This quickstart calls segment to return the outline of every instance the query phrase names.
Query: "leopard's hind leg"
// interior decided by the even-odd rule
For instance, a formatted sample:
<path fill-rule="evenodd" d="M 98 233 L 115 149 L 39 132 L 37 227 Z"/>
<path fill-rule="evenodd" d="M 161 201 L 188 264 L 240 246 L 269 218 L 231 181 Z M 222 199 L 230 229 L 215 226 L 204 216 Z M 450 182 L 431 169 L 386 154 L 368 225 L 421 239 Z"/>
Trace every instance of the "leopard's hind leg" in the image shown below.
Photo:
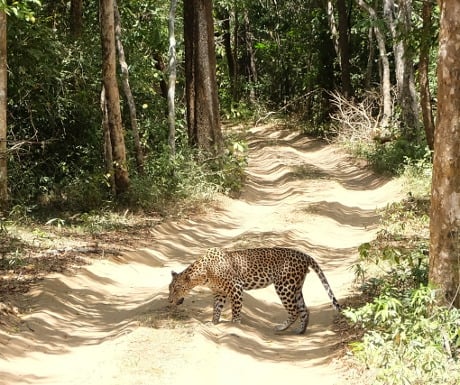
<path fill-rule="evenodd" d="M 281 324 L 276 326 L 275 329 L 277 331 L 283 331 L 289 328 L 297 319 L 300 313 L 303 318 L 305 318 L 304 314 L 298 311 L 302 307 L 297 304 L 301 301 L 304 305 L 304 309 L 306 309 L 302 294 L 301 289 L 296 289 L 291 286 L 293 285 L 285 285 L 283 282 L 274 284 L 277 293 L 283 305 L 288 313 L 288 319 Z M 308 311 L 306 317 L 308 320 Z"/>
<path fill-rule="evenodd" d="M 304 334 L 308 326 L 309 320 L 309 311 L 306 305 L 303 296 L 301 288 L 296 294 L 296 302 L 298 310 L 300 317 L 300 325 L 298 329 L 296 331 L 297 334 Z"/>

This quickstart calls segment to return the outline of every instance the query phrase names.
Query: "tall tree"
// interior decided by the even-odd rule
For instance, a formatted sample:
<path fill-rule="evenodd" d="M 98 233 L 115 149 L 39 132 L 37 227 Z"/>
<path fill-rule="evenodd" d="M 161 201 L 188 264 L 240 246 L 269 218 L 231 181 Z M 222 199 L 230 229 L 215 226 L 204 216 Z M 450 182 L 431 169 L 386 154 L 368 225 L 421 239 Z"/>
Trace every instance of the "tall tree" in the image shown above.
<path fill-rule="evenodd" d="M 169 74 L 168 83 L 167 101 L 168 105 L 168 121 L 169 131 L 168 140 L 172 156 L 175 155 L 175 96 L 176 74 L 176 50 L 175 27 L 175 21 L 177 5 L 177 0 L 170 0 L 170 6 L 168 20 L 169 44 L 169 53 L 168 70 Z"/>
<path fill-rule="evenodd" d="M 395 64 L 395 73 L 398 103 L 401 109 L 401 118 L 402 128 L 405 136 L 410 139 L 415 139 L 418 132 L 419 122 L 419 103 L 415 87 L 414 72 L 414 65 L 411 52 L 409 48 L 410 44 L 408 37 L 412 32 L 412 23 L 411 19 L 412 9 L 412 0 L 384 0 L 384 17 L 392 36 L 393 44 L 393 52 Z"/>
<path fill-rule="evenodd" d="M 245 55 L 246 67 L 247 78 L 249 86 L 249 99 L 252 104 L 256 104 L 256 93 L 255 91 L 257 80 L 258 82 L 256 63 L 254 44 L 254 38 L 253 34 L 251 30 L 251 25 L 247 9 L 243 9 L 244 34 L 244 38 L 246 51 Z M 235 41 L 237 38 L 235 35 Z"/>
<path fill-rule="evenodd" d="M 100 0 L 100 14 L 101 32 L 102 54 L 102 78 L 105 94 L 107 113 L 107 120 L 110 136 L 114 174 L 115 190 L 117 195 L 127 191 L 130 183 L 126 159 L 126 152 L 122 122 L 120 103 L 120 98 L 116 74 L 116 54 L 115 35 L 114 0 Z"/>
<path fill-rule="evenodd" d="M 207 151 L 220 152 L 223 142 L 220 121 L 216 74 L 216 62 L 212 8 L 212 0 L 186 0 L 184 4 L 184 31 L 185 53 L 186 99 L 188 133 L 191 144 Z"/>
<path fill-rule="evenodd" d="M 224 48 L 227 61 L 228 75 L 230 87 L 230 92 L 232 97 L 232 101 L 238 101 L 238 83 L 237 78 L 238 74 L 237 57 L 237 46 L 232 47 L 232 33 L 231 29 L 232 25 L 231 20 L 233 19 L 233 24 L 237 24 L 235 18 L 235 11 L 230 12 L 227 7 L 227 5 L 218 4 L 216 8 L 216 13 L 222 26 L 222 43 Z M 237 35 L 238 31 L 236 26 L 234 29 L 235 35 Z M 239 36 L 234 36 L 234 37 L 236 43 Z"/>
<path fill-rule="evenodd" d="M 426 139 L 430 150 L 434 150 L 434 122 L 431 101 L 431 94 L 429 86 L 429 63 L 432 35 L 432 0 L 424 0 L 422 10 L 422 28 L 420 48 L 419 71 L 420 97 L 422 116 Z"/>
<path fill-rule="evenodd" d="M 390 123 L 392 116 L 391 82 L 390 77 L 390 65 L 387 53 L 384 34 L 381 24 L 378 20 L 377 13 L 374 9 L 363 0 L 357 0 L 359 6 L 363 8 L 369 15 L 373 26 L 373 31 L 376 37 L 379 54 L 380 63 L 382 68 L 381 81 L 381 90 L 382 96 L 383 112 L 380 124 L 383 130 L 383 136 L 387 135 L 387 129 Z"/>
<path fill-rule="evenodd" d="M 129 81 L 129 72 L 121 37 L 121 18 L 116 0 L 114 0 L 114 6 L 115 34 L 116 44 L 121 72 L 121 82 L 126 101 L 128 105 L 131 127 L 133 137 L 135 152 L 136 163 L 138 172 L 142 174 L 144 169 L 144 157 L 140 139 L 138 126 L 136 106 Z"/>
<path fill-rule="evenodd" d="M 460 307 L 460 3 L 460 0 L 440 0 L 440 24 L 438 74 L 438 109 L 434 141 L 434 149 L 433 172 L 430 223 L 430 253 L 429 276 L 430 283 L 439 289 L 439 298 L 442 302 Z"/>
<path fill-rule="evenodd" d="M 8 201 L 7 160 L 7 16 L 4 11 L 0 11 L 0 208 L 6 207 Z"/>
<path fill-rule="evenodd" d="M 327 9 L 332 36 L 334 40 L 336 50 L 339 60 L 341 72 L 342 92 L 346 99 L 352 96 L 353 92 L 351 80 L 350 65 L 350 53 L 349 30 L 349 11 L 345 0 L 336 0 L 337 5 L 338 23 L 336 23 L 334 13 L 334 8 L 331 0 L 328 0 Z M 351 13 L 352 2 L 349 2 L 350 11 Z"/>
<path fill-rule="evenodd" d="M 70 28 L 71 34 L 76 40 L 81 36 L 83 29 L 83 0 L 71 0 L 70 7 Z"/>

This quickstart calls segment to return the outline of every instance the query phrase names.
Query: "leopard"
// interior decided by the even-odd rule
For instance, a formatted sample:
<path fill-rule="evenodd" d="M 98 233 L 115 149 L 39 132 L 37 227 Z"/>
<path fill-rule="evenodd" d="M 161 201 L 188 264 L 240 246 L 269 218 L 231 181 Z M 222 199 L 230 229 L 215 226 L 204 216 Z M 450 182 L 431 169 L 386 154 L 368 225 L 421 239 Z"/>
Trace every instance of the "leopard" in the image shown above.
<path fill-rule="evenodd" d="M 225 304 L 228 298 L 231 303 L 232 323 L 241 323 L 241 311 L 243 303 L 243 291 L 264 288 L 273 284 L 282 304 L 289 314 L 285 322 L 275 327 L 276 332 L 286 331 L 298 318 L 301 324 L 295 333 L 304 334 L 308 326 L 310 313 L 305 303 L 302 291 L 304 282 L 308 272 L 313 269 L 318 276 L 330 299 L 334 308 L 340 312 L 341 308 L 322 269 L 312 256 L 296 249 L 283 247 L 261 248 L 231 250 L 220 248 L 210 248 L 199 258 L 179 273 L 171 272 L 172 280 L 169 286 L 169 302 L 174 306 L 182 304 L 186 295 L 197 286 L 204 286 L 210 288 L 213 293 L 214 300 L 212 324 L 218 324 Z"/>

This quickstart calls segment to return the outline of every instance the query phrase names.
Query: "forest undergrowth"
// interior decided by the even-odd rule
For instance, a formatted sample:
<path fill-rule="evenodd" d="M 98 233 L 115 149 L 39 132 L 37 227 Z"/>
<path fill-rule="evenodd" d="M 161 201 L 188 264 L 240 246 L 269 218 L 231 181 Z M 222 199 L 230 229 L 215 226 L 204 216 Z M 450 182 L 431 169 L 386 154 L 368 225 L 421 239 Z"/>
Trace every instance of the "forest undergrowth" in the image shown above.
<path fill-rule="evenodd" d="M 380 385 L 436 384 L 451 385 L 460 383 L 460 312 L 457 308 L 438 306 L 435 300 L 435 291 L 428 284 L 429 224 L 429 189 L 431 178 L 431 165 L 422 159 L 404 165 L 402 174 L 408 194 L 406 199 L 388 206 L 382 213 L 381 227 L 375 240 L 361 245 L 359 249 L 360 260 L 353 267 L 356 277 L 356 297 L 349 299 L 348 307 L 344 312 L 343 328 L 347 330 L 347 361 L 362 374 L 369 384 Z"/>

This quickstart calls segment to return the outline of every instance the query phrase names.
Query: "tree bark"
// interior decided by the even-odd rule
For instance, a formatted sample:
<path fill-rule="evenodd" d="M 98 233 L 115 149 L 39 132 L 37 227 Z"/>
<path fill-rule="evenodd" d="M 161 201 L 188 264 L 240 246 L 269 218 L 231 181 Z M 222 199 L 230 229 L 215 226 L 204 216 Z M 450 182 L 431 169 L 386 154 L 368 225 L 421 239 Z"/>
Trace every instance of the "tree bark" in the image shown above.
<path fill-rule="evenodd" d="M 365 81 L 364 82 L 366 91 L 371 89 L 372 78 L 374 63 L 375 52 L 374 33 L 374 29 L 370 26 L 368 33 L 368 57 L 366 69 Z"/>
<path fill-rule="evenodd" d="M 401 109 L 402 127 L 404 135 L 407 139 L 416 139 L 419 125 L 419 103 L 416 91 L 414 77 L 414 64 L 409 50 L 407 37 L 412 33 L 411 21 L 412 5 L 412 0 L 397 0 L 396 6 L 394 0 L 384 0 L 384 15 L 393 40 L 393 51 L 395 62 L 395 73 L 398 103 Z"/>
<path fill-rule="evenodd" d="M 6 208 L 8 201 L 8 191 L 7 148 L 7 16 L 5 12 L 0 12 L 0 209 Z"/>
<path fill-rule="evenodd" d="M 114 0 L 114 12 L 115 32 L 116 44 L 121 72 L 122 87 L 128 106 L 133 137 L 135 152 L 136 163 L 138 172 L 142 175 L 144 168 L 144 157 L 142 149 L 137 121 L 137 113 L 134 99 L 129 82 L 129 71 L 125 56 L 124 49 L 121 39 L 121 21 L 118 6 L 116 0 Z"/>
<path fill-rule="evenodd" d="M 223 33 L 222 36 L 223 44 L 227 61 L 228 75 L 230 85 L 230 89 L 233 102 L 237 102 L 239 98 L 238 93 L 237 70 L 237 62 L 236 57 L 237 47 L 232 47 L 231 19 L 230 12 L 225 8 L 227 7 L 221 5 L 217 7 L 217 14 L 220 20 L 221 20 Z"/>
<path fill-rule="evenodd" d="M 220 122 L 216 74 L 216 63 L 212 9 L 212 0 L 186 0 L 184 4 L 184 27 L 186 94 L 187 120 L 189 140 L 192 145 L 214 153 L 221 152 L 223 142 Z"/>
<path fill-rule="evenodd" d="M 168 20 L 169 40 L 169 67 L 168 90 L 167 94 L 168 110 L 168 119 L 169 133 L 168 140 L 171 153 L 174 157 L 175 153 L 175 96 L 176 74 L 176 50 L 175 27 L 175 20 L 177 5 L 177 0 L 170 0 L 170 8 Z"/>
<path fill-rule="evenodd" d="M 256 104 L 256 94 L 255 90 L 258 76 L 257 75 L 257 71 L 255 55 L 254 44 L 254 37 L 252 32 L 247 9 L 243 10 L 245 37 L 244 35 L 244 39 L 246 44 L 246 53 L 248 58 L 248 62 L 247 69 L 249 86 L 249 98 L 250 102 L 254 105 Z"/>
<path fill-rule="evenodd" d="M 113 159 L 112 154 L 112 147 L 110 137 L 110 131 L 108 119 L 108 115 L 107 106 L 104 87 L 102 87 L 100 99 L 101 110 L 102 116 L 102 124 L 104 143 L 104 151 L 105 171 L 109 178 L 109 182 L 111 189 L 112 194 L 116 194 L 115 186 L 114 167 Z"/>
<path fill-rule="evenodd" d="M 379 53 L 380 62 L 382 67 L 381 83 L 383 111 L 382 117 L 380 123 L 380 125 L 383 131 L 382 136 L 387 135 L 387 129 L 390 123 L 392 115 L 391 83 L 390 76 L 390 65 L 386 49 L 384 34 L 381 30 L 382 27 L 378 23 L 376 11 L 363 0 L 358 0 L 358 5 L 368 12 L 374 26 L 373 29 L 377 42 Z"/>
<path fill-rule="evenodd" d="M 337 23 L 335 16 L 335 11 L 334 6 L 332 0 L 327 0 L 326 9 L 332 41 L 333 41 L 335 52 L 338 58 L 340 56 L 339 45 L 339 35 Z"/>
<path fill-rule="evenodd" d="M 70 31 L 73 38 L 77 39 L 81 37 L 83 29 L 83 4 L 82 0 L 71 0 L 70 9 Z"/>
<path fill-rule="evenodd" d="M 423 23 L 420 49 L 419 72 L 420 93 L 420 97 L 422 116 L 426 139 L 429 148 L 432 152 L 434 149 L 434 122 L 431 101 L 431 94 L 429 86 L 429 61 L 431 44 L 430 44 L 432 33 L 432 23 L 431 19 L 432 11 L 432 2 L 429 0 L 423 0 L 422 19 Z"/>
<path fill-rule="evenodd" d="M 352 97 L 353 93 L 353 90 L 351 82 L 350 67 L 350 53 L 349 34 L 348 11 L 347 6 L 345 0 L 337 0 L 338 18 L 338 28 L 339 32 L 338 39 L 338 43 L 340 59 L 342 90 L 343 94 L 347 99 Z M 350 8 L 352 5 L 350 2 Z"/>
<path fill-rule="evenodd" d="M 434 143 L 433 175 L 430 220 L 430 253 L 429 276 L 430 283 L 439 290 L 438 298 L 441 302 L 460 307 L 460 160 L 460 11 L 460 1 L 440 0 L 440 22 L 438 76 L 438 107 Z"/>
<path fill-rule="evenodd" d="M 114 170 L 115 190 L 117 195 L 121 194 L 127 191 L 130 183 L 126 159 L 126 152 L 122 122 L 120 104 L 120 98 L 116 74 L 116 58 L 115 35 L 114 12 L 114 4 L 113 0 L 100 0 L 101 43 L 102 47 L 102 77 L 106 100 L 108 124 L 110 135 L 111 146 Z"/>

